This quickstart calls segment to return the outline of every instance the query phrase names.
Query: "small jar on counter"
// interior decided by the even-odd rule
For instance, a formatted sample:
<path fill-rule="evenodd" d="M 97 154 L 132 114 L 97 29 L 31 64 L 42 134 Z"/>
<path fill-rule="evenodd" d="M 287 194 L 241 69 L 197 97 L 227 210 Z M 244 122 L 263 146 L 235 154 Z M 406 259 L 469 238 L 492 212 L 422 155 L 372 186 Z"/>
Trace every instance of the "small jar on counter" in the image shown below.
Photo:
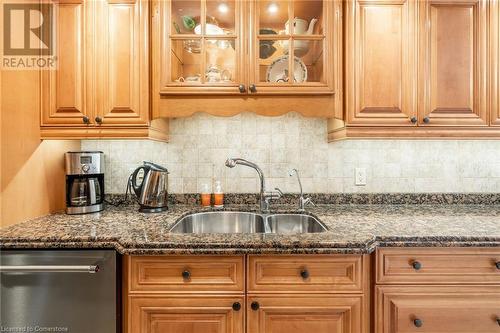
<path fill-rule="evenodd" d="M 208 184 L 202 184 L 201 197 L 201 203 L 202 207 L 210 207 L 211 205 L 211 191 L 209 188 Z"/>
<path fill-rule="evenodd" d="M 216 181 L 215 183 L 214 200 L 214 208 L 223 208 L 224 204 L 224 194 L 222 190 L 222 186 L 220 181 Z"/>

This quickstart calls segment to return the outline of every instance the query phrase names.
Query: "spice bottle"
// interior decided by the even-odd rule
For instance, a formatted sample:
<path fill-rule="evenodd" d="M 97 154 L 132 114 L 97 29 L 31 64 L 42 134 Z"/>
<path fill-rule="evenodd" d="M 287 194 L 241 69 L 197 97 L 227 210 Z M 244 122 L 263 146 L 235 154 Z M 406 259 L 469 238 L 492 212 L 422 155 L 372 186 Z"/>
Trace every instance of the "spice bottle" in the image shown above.
<path fill-rule="evenodd" d="M 201 205 L 204 207 L 210 207 L 211 205 L 211 195 L 208 184 L 202 184 L 201 199 Z"/>
<path fill-rule="evenodd" d="M 224 202 L 224 195 L 222 190 L 222 186 L 220 181 L 216 181 L 215 183 L 214 200 L 214 207 L 217 208 L 223 208 Z"/>

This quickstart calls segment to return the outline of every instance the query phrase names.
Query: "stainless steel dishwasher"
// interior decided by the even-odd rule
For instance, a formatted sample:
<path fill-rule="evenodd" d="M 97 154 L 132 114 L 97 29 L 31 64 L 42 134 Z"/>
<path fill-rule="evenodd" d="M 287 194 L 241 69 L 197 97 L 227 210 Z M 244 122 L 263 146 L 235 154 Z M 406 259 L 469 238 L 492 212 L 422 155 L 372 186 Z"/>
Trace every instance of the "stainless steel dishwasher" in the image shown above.
<path fill-rule="evenodd" d="M 119 298 L 117 274 L 118 269 L 116 252 L 112 250 L 5 250 L 0 252 L 0 280 L 1 284 L 0 303 L 0 332 L 51 332 L 92 333 L 116 333 L 119 328 Z"/>

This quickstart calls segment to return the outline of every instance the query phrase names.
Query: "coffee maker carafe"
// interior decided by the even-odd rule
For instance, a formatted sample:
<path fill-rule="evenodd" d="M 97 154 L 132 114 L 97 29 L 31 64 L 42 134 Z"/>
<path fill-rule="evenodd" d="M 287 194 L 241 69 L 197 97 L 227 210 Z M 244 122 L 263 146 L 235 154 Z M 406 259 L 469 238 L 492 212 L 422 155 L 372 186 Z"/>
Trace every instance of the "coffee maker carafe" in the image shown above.
<path fill-rule="evenodd" d="M 83 214 L 101 211 L 104 209 L 104 154 L 99 151 L 81 151 L 79 152 L 67 152 L 65 155 L 66 177 L 66 214 Z"/>

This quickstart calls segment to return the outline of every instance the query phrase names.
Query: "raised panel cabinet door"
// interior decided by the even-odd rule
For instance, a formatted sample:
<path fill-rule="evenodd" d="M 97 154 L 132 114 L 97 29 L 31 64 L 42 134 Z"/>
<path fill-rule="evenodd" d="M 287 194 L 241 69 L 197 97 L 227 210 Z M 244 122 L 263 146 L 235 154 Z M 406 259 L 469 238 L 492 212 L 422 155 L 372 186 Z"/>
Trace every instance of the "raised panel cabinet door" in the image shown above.
<path fill-rule="evenodd" d="M 363 296 L 344 296 L 326 297 L 322 296 L 312 297 L 302 296 L 290 297 L 268 296 L 247 296 L 247 333 L 303 333 L 307 332 L 322 333 L 357 333 L 364 332 L 368 333 L 366 323 L 362 314 Z"/>
<path fill-rule="evenodd" d="M 490 63 L 491 69 L 490 67 L 489 85 L 491 98 L 490 111 L 490 124 L 494 126 L 500 126 L 500 5 L 499 1 L 492 1 L 490 4 L 491 7 L 490 12 L 490 18 L 489 22 L 490 32 L 489 46 L 491 53 Z"/>
<path fill-rule="evenodd" d="M 416 126 L 416 106 L 414 101 L 416 73 L 416 0 L 355 0 L 347 2 L 346 33 L 346 54 L 345 58 L 346 80 L 346 99 L 347 121 L 348 125 L 411 126 Z"/>
<path fill-rule="evenodd" d="M 495 286 L 376 286 L 376 306 L 375 321 L 376 333 L 411 333 L 415 332 L 432 333 L 497 333 L 500 329 L 500 287 Z"/>
<path fill-rule="evenodd" d="M 55 29 L 53 37 L 55 38 L 55 53 L 57 61 L 57 66 L 55 70 L 41 70 L 41 126 L 64 126 L 85 125 L 90 121 L 92 110 L 90 97 L 92 93 L 89 88 L 91 82 L 89 65 L 87 61 L 91 56 L 89 41 L 94 1 L 66 1 L 53 2 L 55 19 Z"/>
<path fill-rule="evenodd" d="M 420 35 L 419 60 L 419 124 L 427 126 L 479 126 L 488 124 L 487 107 L 487 80 L 488 70 L 486 42 L 487 36 L 487 7 L 488 1 L 482 0 L 428 0 L 419 2 L 419 29 Z"/>
<path fill-rule="evenodd" d="M 97 51 L 96 55 L 97 79 L 97 116 L 96 123 L 103 126 L 110 125 L 147 125 L 149 120 L 149 69 L 148 54 L 149 50 L 148 33 L 149 12 L 148 11 L 148 0 L 99 0 L 97 2 L 99 16 L 97 22 L 96 37 Z"/>
<path fill-rule="evenodd" d="M 158 296 L 129 297 L 127 329 L 129 333 L 244 333 L 244 321 L 245 305 L 243 296 L 226 297 L 192 296 L 188 297 L 182 296 Z"/>

